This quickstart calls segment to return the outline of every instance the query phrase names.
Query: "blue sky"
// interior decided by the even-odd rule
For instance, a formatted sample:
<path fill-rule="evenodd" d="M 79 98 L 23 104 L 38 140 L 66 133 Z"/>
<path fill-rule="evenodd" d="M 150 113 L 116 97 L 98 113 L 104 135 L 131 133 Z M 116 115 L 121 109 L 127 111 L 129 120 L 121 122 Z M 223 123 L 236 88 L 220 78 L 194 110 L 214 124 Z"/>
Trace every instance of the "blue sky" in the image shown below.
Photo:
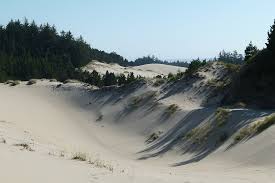
<path fill-rule="evenodd" d="M 275 0 L 178 0 L 74 0 L 23 0 L 2 0 L 0 8 L 0 24 L 4 25 L 11 19 L 22 19 L 25 17 L 30 20 L 35 20 L 38 24 L 48 22 L 55 25 L 59 31 L 63 30 L 67 31 L 70 30 L 76 36 L 82 35 L 84 38 L 92 47 L 107 51 L 114 51 L 129 59 L 134 59 L 141 56 L 152 54 L 162 59 L 174 59 L 207 58 L 216 56 L 218 52 L 224 49 L 229 51 L 236 50 L 242 53 L 245 47 L 251 39 L 259 48 L 264 47 L 267 36 L 267 32 L 272 24 L 275 17 Z"/>

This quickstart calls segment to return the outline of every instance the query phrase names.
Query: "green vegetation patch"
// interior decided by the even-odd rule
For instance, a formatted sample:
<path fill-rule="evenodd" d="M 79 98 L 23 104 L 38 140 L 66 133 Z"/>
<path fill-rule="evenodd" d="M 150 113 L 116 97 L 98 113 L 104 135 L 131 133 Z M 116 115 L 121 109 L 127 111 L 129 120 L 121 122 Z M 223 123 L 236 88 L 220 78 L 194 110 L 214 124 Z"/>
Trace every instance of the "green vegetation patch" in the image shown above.
<path fill-rule="evenodd" d="M 234 144 L 239 142 L 252 136 L 256 134 L 262 133 L 263 131 L 267 129 L 271 126 L 275 124 L 275 115 L 274 113 L 266 117 L 262 120 L 257 121 L 252 124 L 245 127 L 240 130 L 239 131 L 234 138 Z"/>
<path fill-rule="evenodd" d="M 221 107 L 217 109 L 215 113 L 215 120 L 218 127 L 220 127 L 224 126 L 227 122 L 230 114 L 230 110 L 229 109 L 221 108 Z"/>

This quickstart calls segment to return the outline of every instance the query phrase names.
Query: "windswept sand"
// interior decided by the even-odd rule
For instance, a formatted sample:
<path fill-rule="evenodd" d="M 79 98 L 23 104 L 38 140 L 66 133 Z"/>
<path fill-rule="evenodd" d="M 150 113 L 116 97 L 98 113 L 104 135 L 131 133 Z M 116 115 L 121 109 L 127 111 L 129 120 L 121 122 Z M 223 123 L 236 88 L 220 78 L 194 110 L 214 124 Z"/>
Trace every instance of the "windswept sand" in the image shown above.
<path fill-rule="evenodd" d="M 13 87 L 2 84 L 0 86 L 0 153 L 0 182 L 10 183 L 19 182 L 25 183 L 48 182 L 70 183 L 81 182 L 127 183 L 131 182 L 158 183 L 162 182 L 209 183 L 243 183 L 258 182 L 273 183 L 275 179 L 275 154 L 275 127 L 271 127 L 264 133 L 259 135 L 245 143 L 240 144 L 229 151 L 225 151 L 226 144 L 215 151 L 205 158 L 198 162 L 177 166 L 173 165 L 195 156 L 191 154 L 183 154 L 178 147 L 173 147 L 166 153 L 144 160 L 139 159 L 151 153 L 138 153 L 149 146 L 144 142 L 152 131 L 162 130 L 167 134 L 179 124 L 177 119 L 190 115 L 190 111 L 181 112 L 162 124 L 156 119 L 161 115 L 158 110 L 146 115 L 142 109 L 122 115 L 118 120 L 117 115 L 122 111 L 130 97 L 148 89 L 142 88 L 134 92 L 131 96 L 119 97 L 117 101 L 109 94 L 108 90 L 104 91 L 90 90 L 78 83 L 64 85 L 59 88 L 55 88 L 58 83 L 42 81 L 32 86 L 28 86 L 24 83 Z M 71 160 L 72 156 L 78 152 L 84 153 L 88 156 L 86 162 Z M 29 147 L 25 149 L 17 144 L 28 144 Z M 178 127 L 173 134 L 177 134 Z M 98 120 L 101 114 L 103 119 Z M 165 148 L 164 144 L 159 148 Z M 90 158 L 91 163 L 87 162 Z"/>
<path fill-rule="evenodd" d="M 170 73 L 175 74 L 180 71 L 180 72 L 184 72 L 186 69 L 185 67 L 181 67 L 168 65 L 160 64 L 147 64 L 139 66 L 129 67 L 124 67 L 117 64 L 109 64 L 101 62 L 95 61 L 93 61 L 86 66 L 81 69 L 91 72 L 95 70 L 101 74 L 105 74 L 107 70 L 110 72 L 112 72 L 117 75 L 122 74 L 128 75 L 131 72 L 133 72 L 135 76 L 139 76 L 138 75 L 150 78 L 154 77 L 158 75 L 166 76 Z"/>

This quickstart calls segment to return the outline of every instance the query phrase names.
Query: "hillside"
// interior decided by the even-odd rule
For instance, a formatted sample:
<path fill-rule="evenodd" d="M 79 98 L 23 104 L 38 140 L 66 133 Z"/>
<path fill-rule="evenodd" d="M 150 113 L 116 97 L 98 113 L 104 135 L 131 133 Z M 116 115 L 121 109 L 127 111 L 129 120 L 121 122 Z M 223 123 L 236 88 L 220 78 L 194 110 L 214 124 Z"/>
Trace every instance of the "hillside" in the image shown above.
<path fill-rule="evenodd" d="M 85 71 L 87 71 L 91 72 L 95 70 L 101 74 L 105 74 L 107 70 L 108 71 L 113 73 L 117 75 L 122 74 L 127 75 L 132 72 L 133 72 L 135 76 L 139 76 L 150 78 L 157 76 L 157 75 L 166 76 L 170 73 L 175 74 L 178 72 L 183 72 L 187 69 L 185 67 L 181 67 L 168 65 L 160 64 L 147 64 L 139 66 L 128 67 L 124 67 L 114 63 L 109 64 L 101 62 L 96 61 L 92 61 L 87 65 L 81 68 Z"/>
<path fill-rule="evenodd" d="M 265 139 L 274 139 L 275 130 L 274 125 L 258 133 L 254 132 L 274 111 L 257 110 L 229 107 L 219 108 L 223 94 L 218 92 L 221 86 L 227 88 L 220 83 L 233 78 L 232 71 L 223 63 L 212 63 L 206 65 L 193 74 L 174 81 L 169 81 L 157 86 L 153 83 L 157 80 L 140 81 L 120 87 L 115 86 L 98 88 L 79 82 L 69 82 L 65 84 L 59 82 L 46 80 L 38 80 L 32 85 L 22 82 L 15 86 L 0 84 L 0 99 L 5 105 L 1 106 L 0 138 L 1 137 L 0 149 L 3 154 L 0 158 L 1 162 L 0 170 L 5 176 L 0 178 L 4 182 L 56 182 L 134 182 L 194 182 L 218 183 L 221 179 L 226 183 L 232 183 L 261 182 L 272 183 L 274 179 L 274 141 Z"/>

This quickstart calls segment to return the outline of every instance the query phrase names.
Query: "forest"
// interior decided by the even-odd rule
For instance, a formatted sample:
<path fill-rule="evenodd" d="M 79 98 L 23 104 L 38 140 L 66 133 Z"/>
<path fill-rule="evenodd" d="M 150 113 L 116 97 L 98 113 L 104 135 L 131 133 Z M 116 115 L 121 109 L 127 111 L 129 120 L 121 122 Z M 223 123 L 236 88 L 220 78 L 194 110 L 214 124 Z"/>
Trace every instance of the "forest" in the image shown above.
<path fill-rule="evenodd" d="M 129 82 L 137 78 L 131 73 L 127 76 L 116 76 L 112 73 L 107 73 L 102 77 L 95 71 L 92 73 L 81 72 L 78 68 L 87 64 L 92 60 L 104 61 L 108 63 L 114 62 L 123 65 L 128 65 L 128 61 L 121 56 L 115 53 L 106 53 L 106 52 L 91 48 L 90 45 L 85 42 L 82 37 L 75 38 L 70 31 L 66 32 L 62 31 L 58 33 L 55 27 L 48 24 L 38 26 L 33 20 L 30 24 L 27 19 L 22 23 L 18 20 L 14 21 L 12 19 L 5 27 L 0 25 L 0 81 L 2 82 L 9 79 L 18 80 L 28 80 L 32 78 L 55 78 L 58 80 L 63 81 L 67 79 L 76 79 L 100 86 L 105 85 L 107 86 L 116 83 L 120 84 Z"/>

